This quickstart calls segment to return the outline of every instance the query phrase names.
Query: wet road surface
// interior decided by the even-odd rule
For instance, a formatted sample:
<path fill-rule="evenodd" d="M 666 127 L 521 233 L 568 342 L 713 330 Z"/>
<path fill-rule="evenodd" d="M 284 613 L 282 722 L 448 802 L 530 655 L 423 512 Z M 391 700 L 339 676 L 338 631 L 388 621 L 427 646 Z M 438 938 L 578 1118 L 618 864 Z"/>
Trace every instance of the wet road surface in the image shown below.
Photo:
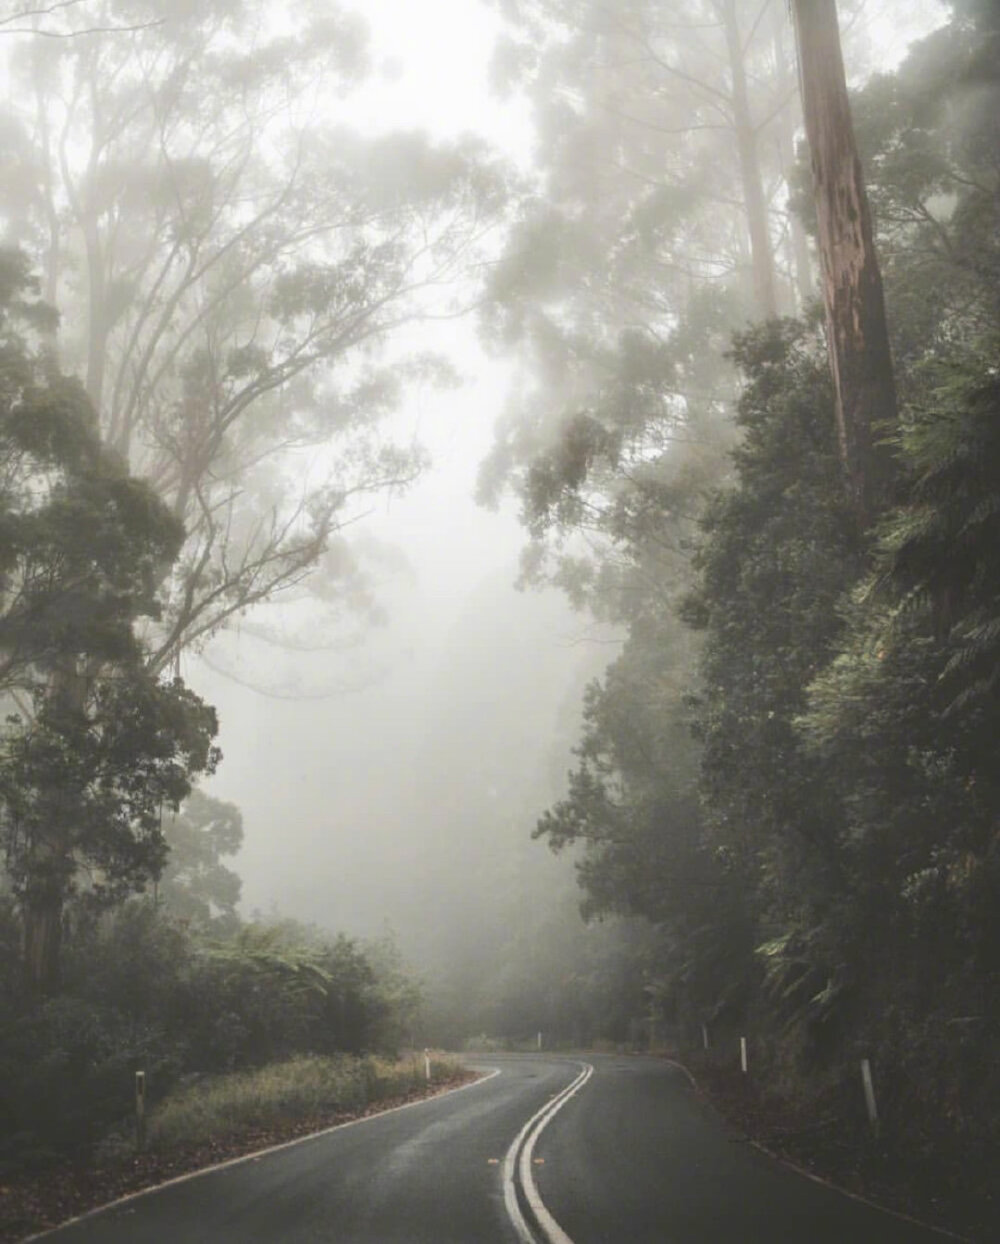
<path fill-rule="evenodd" d="M 582 1060 L 541 1055 L 484 1056 L 475 1067 L 500 1073 L 462 1090 L 368 1119 L 153 1191 L 37 1238 L 57 1244 L 524 1244 L 805 1244 L 938 1244 L 946 1237 L 874 1210 L 774 1163 L 731 1132 L 695 1094 L 680 1070 L 657 1059 L 592 1055 Z"/>

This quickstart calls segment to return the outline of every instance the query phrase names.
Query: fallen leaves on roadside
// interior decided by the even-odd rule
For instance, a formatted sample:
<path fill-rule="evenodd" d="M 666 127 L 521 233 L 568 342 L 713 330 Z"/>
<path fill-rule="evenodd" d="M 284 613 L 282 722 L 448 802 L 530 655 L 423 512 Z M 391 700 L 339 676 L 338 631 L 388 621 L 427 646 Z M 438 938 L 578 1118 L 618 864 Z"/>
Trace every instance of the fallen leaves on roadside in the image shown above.
<path fill-rule="evenodd" d="M 8 1175 L 0 1190 L 0 1244 L 12 1244 L 108 1203 L 190 1173 L 357 1119 L 369 1117 L 406 1103 L 430 1097 L 479 1077 L 474 1072 L 462 1071 L 449 1079 L 436 1082 L 423 1089 L 372 1103 L 360 1112 L 340 1111 L 289 1120 L 280 1125 L 249 1129 L 196 1146 L 138 1154 L 112 1166 L 100 1167 L 68 1164 L 22 1175 Z"/>

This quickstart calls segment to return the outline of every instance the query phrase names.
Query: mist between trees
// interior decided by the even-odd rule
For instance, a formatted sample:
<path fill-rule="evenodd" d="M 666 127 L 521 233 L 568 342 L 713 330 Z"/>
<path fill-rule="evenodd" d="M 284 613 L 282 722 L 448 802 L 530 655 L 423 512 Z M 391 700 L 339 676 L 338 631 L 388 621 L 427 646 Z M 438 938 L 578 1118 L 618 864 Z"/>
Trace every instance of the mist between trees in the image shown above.
<path fill-rule="evenodd" d="M 23 17 L 39 33 L 10 40 L 13 93 L 2 115 L 0 318 L 3 488 L 0 677 L 8 711 L 2 757 L 4 1059 L 53 1094 L 59 1068 L 88 1062 L 79 1144 L 115 1120 L 91 1113 L 100 1078 L 143 1061 L 169 1084 L 184 1072 L 249 1067 L 292 1054 L 469 1040 L 633 1043 L 653 1031 L 689 1046 L 755 1033 L 760 1073 L 774 1088 L 854 1126 L 858 1057 L 878 1068 L 887 1144 L 916 1171 L 962 1170 L 967 1187 L 984 1193 L 991 1175 L 967 1155 L 997 1147 L 1000 848 L 997 831 L 998 514 L 998 29 L 991 4 L 956 0 L 894 72 L 869 74 L 863 5 L 801 4 L 740 0 L 520 0 L 502 5 L 493 87 L 530 102 L 537 137 L 532 170 L 517 174 L 481 141 L 352 133 L 350 99 L 374 64 L 361 20 L 326 3 L 281 10 L 262 4 L 81 3 Z M 452 383 L 456 361 L 411 347 L 424 320 L 472 315 L 487 349 L 517 367 L 477 488 L 484 506 L 515 498 L 526 534 L 520 585 L 561 591 L 581 618 L 621 644 L 611 665 L 595 646 L 567 665 L 548 703 L 549 753 L 526 758 L 515 717 L 490 723 L 456 657 L 430 719 L 448 758 L 417 792 L 432 864 L 385 886 L 402 949 L 237 913 L 240 812 L 191 788 L 220 763 L 215 712 L 180 677 L 181 659 L 243 621 L 268 638 L 258 607 L 284 598 L 320 642 L 374 620 L 378 603 L 347 538 L 368 497 L 396 492 L 429 468 L 421 449 L 392 441 L 393 415 L 415 383 Z M 503 682 L 520 658 L 499 622 L 477 657 Z M 33 1127 L 12 1094 L 12 1158 Z M 226 996 L 210 1022 L 197 1012 L 207 990 Z M 58 1145 L 57 1128 L 38 1125 L 31 1144 Z M 573 862 L 551 860 L 527 840 L 534 835 Z M 405 959 L 424 968 L 423 1002 Z"/>

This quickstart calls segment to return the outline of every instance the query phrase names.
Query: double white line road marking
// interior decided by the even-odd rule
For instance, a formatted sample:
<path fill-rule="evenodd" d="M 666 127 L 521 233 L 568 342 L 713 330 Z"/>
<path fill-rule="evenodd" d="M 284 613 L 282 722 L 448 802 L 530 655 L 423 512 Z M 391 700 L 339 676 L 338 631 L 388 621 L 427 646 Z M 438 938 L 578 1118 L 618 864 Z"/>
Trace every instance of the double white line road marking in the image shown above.
<path fill-rule="evenodd" d="M 595 1070 L 590 1064 L 580 1063 L 581 1071 L 568 1087 L 553 1098 L 531 1117 L 518 1134 L 506 1154 L 503 1169 L 503 1183 L 505 1206 L 522 1244 L 574 1244 L 570 1238 L 554 1219 L 543 1203 L 534 1180 L 532 1169 L 532 1157 L 536 1141 L 550 1120 L 587 1082 Z M 537 1228 L 533 1230 L 524 1215 L 518 1193 L 519 1188 Z"/>

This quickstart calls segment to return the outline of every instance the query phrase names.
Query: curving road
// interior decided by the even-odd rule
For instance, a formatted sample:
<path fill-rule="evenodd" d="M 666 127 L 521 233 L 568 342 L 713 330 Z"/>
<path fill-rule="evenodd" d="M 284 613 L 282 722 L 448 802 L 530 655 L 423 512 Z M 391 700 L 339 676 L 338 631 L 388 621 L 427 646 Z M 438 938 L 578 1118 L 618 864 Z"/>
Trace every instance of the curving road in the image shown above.
<path fill-rule="evenodd" d="M 793 1173 L 732 1136 L 693 1092 L 680 1070 L 652 1058 L 593 1056 L 585 1061 L 528 1055 L 491 1057 L 479 1066 L 492 1077 L 453 1093 L 368 1119 L 150 1192 L 37 1238 L 58 1244 L 509 1244 L 877 1244 L 941 1244 L 942 1235 L 886 1215 Z"/>

